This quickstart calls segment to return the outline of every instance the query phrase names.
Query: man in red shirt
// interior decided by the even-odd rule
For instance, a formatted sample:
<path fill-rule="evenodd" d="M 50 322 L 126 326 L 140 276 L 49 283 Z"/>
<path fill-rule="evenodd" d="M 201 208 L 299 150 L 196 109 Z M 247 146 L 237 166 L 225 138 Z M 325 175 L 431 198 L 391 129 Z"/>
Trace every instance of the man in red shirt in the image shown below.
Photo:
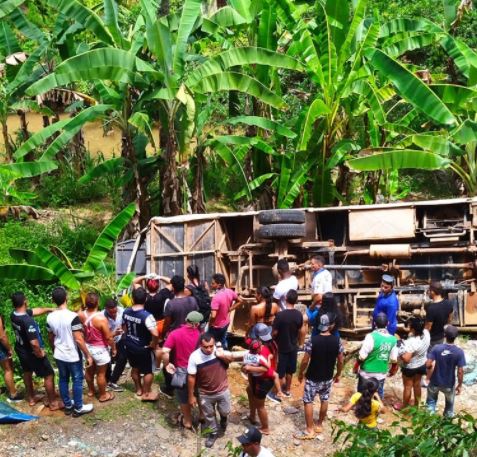
<path fill-rule="evenodd" d="M 224 348 L 227 348 L 227 330 L 230 323 L 230 313 L 238 307 L 242 303 L 242 299 L 237 294 L 234 290 L 225 287 L 225 278 L 223 274 L 217 273 L 213 275 L 211 286 L 216 292 L 211 301 L 211 311 L 209 331 L 212 335 L 216 342 L 220 342 Z"/>
<path fill-rule="evenodd" d="M 162 348 L 162 359 L 163 365 L 168 372 L 173 374 L 172 385 L 175 389 L 175 393 L 180 405 L 181 413 L 180 420 L 180 424 L 187 429 L 192 429 L 192 421 L 191 408 L 189 401 L 187 382 L 187 368 L 190 355 L 194 352 L 197 347 L 200 336 L 199 326 L 203 319 L 203 315 L 196 311 L 190 311 L 186 317 L 186 323 L 182 325 L 178 328 L 170 332 Z M 171 352 L 173 355 L 171 361 Z"/>

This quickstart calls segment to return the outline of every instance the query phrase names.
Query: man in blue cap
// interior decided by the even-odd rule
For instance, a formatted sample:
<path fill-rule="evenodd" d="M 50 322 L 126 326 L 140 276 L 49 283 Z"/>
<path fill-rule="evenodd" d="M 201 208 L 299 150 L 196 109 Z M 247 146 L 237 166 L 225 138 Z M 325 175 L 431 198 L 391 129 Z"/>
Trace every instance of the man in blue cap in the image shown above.
<path fill-rule="evenodd" d="M 263 446 L 261 446 L 262 434 L 256 427 L 250 427 L 241 435 L 236 438 L 240 443 L 242 448 L 242 452 L 240 453 L 240 457 L 274 457 L 271 451 Z"/>
<path fill-rule="evenodd" d="M 397 328 L 397 314 L 399 307 L 398 297 L 393 289 L 394 281 L 394 277 L 388 274 L 382 275 L 381 290 L 376 301 L 376 305 L 373 314 L 373 328 L 375 328 L 374 323 L 379 313 L 384 313 L 388 319 L 387 329 L 390 335 L 395 335 Z"/>

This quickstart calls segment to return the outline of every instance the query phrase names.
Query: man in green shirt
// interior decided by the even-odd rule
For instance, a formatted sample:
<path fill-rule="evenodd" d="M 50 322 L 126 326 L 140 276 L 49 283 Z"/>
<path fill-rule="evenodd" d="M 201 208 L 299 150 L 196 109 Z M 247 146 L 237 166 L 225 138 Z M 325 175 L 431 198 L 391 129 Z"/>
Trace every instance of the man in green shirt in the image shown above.
<path fill-rule="evenodd" d="M 393 375 L 397 372 L 398 367 L 397 362 L 398 355 L 397 338 L 389 333 L 387 329 L 388 319 L 385 313 L 379 313 L 375 318 L 374 322 L 376 329 L 365 337 L 359 353 L 359 378 L 357 390 L 361 393 L 368 378 L 374 378 L 378 380 L 379 384 L 378 392 L 382 400 L 384 396 L 384 383 L 389 370 L 389 377 Z M 390 371 L 389 368 L 390 364 L 392 365 Z"/>

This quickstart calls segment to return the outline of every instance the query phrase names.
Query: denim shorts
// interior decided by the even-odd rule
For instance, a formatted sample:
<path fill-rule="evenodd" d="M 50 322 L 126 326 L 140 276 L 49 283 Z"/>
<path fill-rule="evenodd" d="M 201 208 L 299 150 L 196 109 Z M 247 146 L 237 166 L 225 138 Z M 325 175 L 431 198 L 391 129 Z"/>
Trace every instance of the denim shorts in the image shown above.
<path fill-rule="evenodd" d="M 0 343 L 0 361 L 6 360 L 8 357 L 8 353 L 5 347 Z"/>

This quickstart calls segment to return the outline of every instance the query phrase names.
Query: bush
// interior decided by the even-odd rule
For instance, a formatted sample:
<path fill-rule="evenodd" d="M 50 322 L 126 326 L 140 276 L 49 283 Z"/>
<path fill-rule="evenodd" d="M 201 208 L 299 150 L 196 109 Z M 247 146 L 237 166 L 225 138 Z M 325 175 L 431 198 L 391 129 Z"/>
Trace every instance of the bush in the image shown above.
<path fill-rule="evenodd" d="M 46 224 L 32 220 L 22 221 L 9 221 L 0 225 L 0 264 L 12 263 L 16 263 L 11 257 L 9 253 L 9 248 L 19 248 L 23 249 L 34 250 L 39 246 L 57 246 L 71 259 L 73 263 L 80 263 L 85 260 L 88 253 L 93 244 L 103 227 L 97 221 L 68 223 L 65 219 L 59 216 Z"/>
<path fill-rule="evenodd" d="M 333 442 L 342 448 L 333 455 L 337 457 L 360 457 L 365 455 L 369 457 L 395 456 L 404 457 L 436 457 L 440 456 L 453 457 L 477 457 L 477 419 L 471 415 L 463 412 L 452 418 L 443 417 L 435 414 L 431 414 L 426 410 L 411 408 L 406 415 L 402 414 L 396 415 L 399 419 L 391 424 L 390 429 L 371 429 L 361 425 L 351 425 L 339 420 L 333 423 Z"/>

